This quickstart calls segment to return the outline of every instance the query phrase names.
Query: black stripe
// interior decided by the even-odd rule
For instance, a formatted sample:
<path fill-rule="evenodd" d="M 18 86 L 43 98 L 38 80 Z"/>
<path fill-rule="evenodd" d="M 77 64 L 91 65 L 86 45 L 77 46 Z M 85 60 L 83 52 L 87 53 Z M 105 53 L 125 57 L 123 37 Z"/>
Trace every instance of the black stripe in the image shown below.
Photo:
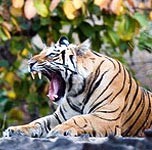
<path fill-rule="evenodd" d="M 78 119 L 72 118 L 73 121 L 76 126 L 82 130 L 83 130 L 83 134 L 86 134 L 86 132 L 84 128 L 88 126 L 87 125 L 86 123 L 82 128 L 76 121 Z"/>
<path fill-rule="evenodd" d="M 50 119 L 47 118 L 46 120 L 47 124 L 47 128 L 49 129 L 50 132 L 51 128 Z"/>
<path fill-rule="evenodd" d="M 77 106 L 72 103 L 69 99 L 70 98 L 67 98 L 67 102 L 71 108 L 75 111 L 80 113 L 81 114 L 82 114 L 82 110 L 80 109 L 81 108 Z"/>
<path fill-rule="evenodd" d="M 118 127 L 120 129 L 119 125 L 116 125 L 115 128 L 114 135 L 117 135 Z"/>
<path fill-rule="evenodd" d="M 117 60 L 117 62 L 119 66 L 119 70 L 109 83 L 105 88 L 96 99 L 96 101 L 95 99 L 93 104 L 97 101 L 108 88 L 111 84 L 113 81 L 118 75 L 121 71 L 121 67 L 119 62 Z M 84 105 L 82 109 L 83 110 L 86 104 L 89 100 L 92 95 L 92 93 L 95 91 L 90 92 L 89 94 L 89 91 L 86 98 L 84 102 Z M 105 73 L 108 71 L 103 72 Z M 103 60 L 102 64 L 104 62 Z M 97 88 L 93 89 L 95 90 Z M 98 68 L 99 68 L 99 67 L 98 66 Z M 95 79 L 96 79 L 96 78 L 95 77 Z M 94 80 L 94 82 L 95 82 L 95 81 Z"/>
<path fill-rule="evenodd" d="M 144 125 L 148 119 L 151 112 L 151 103 L 149 95 L 149 93 L 146 94 L 148 94 L 149 106 L 146 114 L 148 115 L 145 117 L 145 119 L 141 125 L 141 127 L 136 131 L 135 135 L 137 135 L 140 130 L 144 127 Z M 144 90 L 143 92 L 145 92 Z"/>
<path fill-rule="evenodd" d="M 64 105 L 62 105 L 64 111 L 67 112 L 67 111 Z"/>
<path fill-rule="evenodd" d="M 109 83 L 105 88 L 96 99 L 95 101 L 100 97 L 101 97 L 106 90 L 108 90 L 108 88 L 111 84 L 121 71 L 120 63 L 118 62 L 117 62 L 119 66 L 119 70 Z"/>
<path fill-rule="evenodd" d="M 47 127 L 47 120 L 46 120 L 42 123 L 44 123 L 44 128 L 47 134 L 49 131 Z"/>
<path fill-rule="evenodd" d="M 110 121 L 114 121 L 118 120 L 121 116 L 120 114 L 122 113 L 120 113 L 116 118 L 110 119 L 101 117 L 96 114 L 91 114 L 94 116 L 103 120 Z"/>
<path fill-rule="evenodd" d="M 132 86 L 132 78 L 130 74 L 131 73 L 128 73 L 128 72 L 127 70 L 128 76 L 129 75 L 129 82 L 130 84 L 129 89 L 125 97 L 125 101 L 126 101 L 130 93 Z"/>
<path fill-rule="evenodd" d="M 124 68 L 123 67 L 124 72 L 124 76 L 123 85 L 121 89 L 119 91 L 113 98 L 110 102 L 111 103 L 114 101 L 112 100 L 116 100 L 115 99 L 123 90 L 125 86 L 126 78 L 126 73 Z"/>
<path fill-rule="evenodd" d="M 73 84 L 72 81 L 73 74 L 71 74 L 68 81 L 69 84 L 68 93 L 71 89 Z"/>
<path fill-rule="evenodd" d="M 63 65 L 63 66 L 65 69 L 67 73 L 68 70 L 74 74 L 77 74 L 77 72 L 70 69 L 67 65 Z M 66 78 L 68 74 L 66 73 L 67 74 L 66 76 Z"/>
<path fill-rule="evenodd" d="M 60 125 L 62 122 L 63 121 L 61 121 L 56 113 L 53 113 L 54 117 L 56 118 Z"/>
<path fill-rule="evenodd" d="M 84 128 L 88 125 L 86 124 L 85 123 L 83 127 L 82 127 L 78 124 L 80 123 L 75 122 L 78 120 L 74 118 L 71 119 L 73 120 L 75 125 L 79 127 L 79 128 L 84 130 Z M 81 118 L 83 118 L 82 116 Z M 81 125 L 82 125 L 82 124 L 81 123 Z"/>
<path fill-rule="evenodd" d="M 115 65 L 114 60 L 108 57 L 104 57 L 107 59 L 112 62 L 112 63 L 114 67 L 115 70 L 116 68 L 116 63 Z"/>
<path fill-rule="evenodd" d="M 97 81 L 93 87 L 92 91 L 90 91 L 87 95 L 86 100 L 84 102 L 85 105 L 87 103 L 94 92 L 98 87 L 100 84 L 103 78 L 103 76 L 109 71 L 105 71 L 101 76 L 101 78 Z M 94 102 L 95 102 L 95 101 L 94 100 Z"/>
<path fill-rule="evenodd" d="M 137 82 L 135 82 L 136 84 L 136 90 L 132 100 L 132 102 L 128 110 L 129 112 L 130 110 L 134 104 L 134 103 L 136 100 L 136 98 L 138 94 L 139 88 L 139 84 L 138 86 Z"/>
<path fill-rule="evenodd" d="M 81 90 L 80 88 L 78 92 L 71 95 L 72 97 L 76 97 L 83 93 L 85 89 L 86 85 L 86 79 L 83 79 L 83 82 L 81 86 Z M 71 74 L 69 80 L 69 85 L 68 92 L 70 92 L 72 88 L 73 84 L 72 82 L 73 74 Z"/>
<path fill-rule="evenodd" d="M 62 109 L 62 106 L 59 106 L 59 109 L 62 116 L 65 121 L 67 120 Z"/>
<path fill-rule="evenodd" d="M 97 132 L 96 131 L 95 127 L 93 126 L 91 121 L 89 120 L 87 120 L 88 124 L 89 127 L 89 123 L 92 130 L 90 131 L 92 131 L 91 135 L 92 137 L 96 137 Z"/>
<path fill-rule="evenodd" d="M 132 124 L 132 125 L 129 126 L 126 131 L 121 134 L 125 136 L 126 136 L 134 126 L 137 122 L 141 114 L 143 113 L 145 105 L 145 98 L 143 94 L 143 101 L 142 99 L 143 105 L 142 104 L 143 108 L 143 110 L 142 108 L 140 112 L 138 112 L 139 114 L 136 118 Z M 133 113 L 136 111 L 137 111 L 136 109 Z"/>
<path fill-rule="evenodd" d="M 99 107 L 97 108 L 97 106 L 98 106 L 103 103 L 104 101 L 107 100 L 113 93 L 110 93 L 108 96 L 99 102 L 97 104 L 93 105 L 94 103 L 91 106 L 93 106 L 93 107 L 91 107 L 91 108 L 88 113 L 91 113 L 93 111 L 94 113 L 97 109 L 99 109 Z M 95 109 L 96 108 L 96 109 Z M 95 109 L 95 110 L 94 109 Z M 93 111 L 94 110 L 94 111 Z"/>
<path fill-rule="evenodd" d="M 57 57 L 53 58 L 53 61 L 55 61 L 59 59 L 60 58 Z"/>
<path fill-rule="evenodd" d="M 102 56 L 101 54 L 94 51 L 92 51 L 92 53 L 99 57 L 103 57 Z"/>
<path fill-rule="evenodd" d="M 73 55 L 69 55 L 70 60 L 74 68 L 76 68 L 76 67 L 73 61 Z"/>
<path fill-rule="evenodd" d="M 95 83 L 95 80 L 97 79 L 98 76 L 100 75 L 100 68 L 104 61 L 104 60 L 99 64 L 99 66 L 97 67 L 95 74 L 93 75 L 94 78 L 93 79 L 92 82 L 90 81 L 88 83 L 90 83 L 91 82 L 91 84 L 88 87 L 89 90 L 88 89 L 87 96 L 83 99 L 83 103 L 84 105 L 83 105 L 82 111 L 84 108 L 86 104 L 89 100 L 90 97 L 90 98 L 92 94 L 96 88 L 93 88 L 94 90 L 91 89 L 91 87 L 95 87 L 93 85 Z M 92 79 L 92 78 L 91 79 Z M 91 90 L 92 90 L 92 91 Z"/>
<path fill-rule="evenodd" d="M 87 80 L 83 79 L 83 83 L 81 88 L 78 92 L 71 96 L 76 97 L 83 93 L 85 89 L 86 85 L 86 81 Z"/>
<path fill-rule="evenodd" d="M 114 110 L 109 110 L 101 111 L 97 111 L 95 112 L 107 113 L 113 113 L 117 111 L 118 109 L 119 111 L 119 107 Z"/>
<path fill-rule="evenodd" d="M 92 88 L 91 95 L 95 90 L 96 89 L 97 89 L 101 82 L 104 76 L 109 70 L 106 71 L 102 74 L 100 78 L 95 84 L 93 87 L 93 90 Z"/>
<path fill-rule="evenodd" d="M 129 84 L 129 89 L 125 97 L 125 102 L 127 103 L 129 102 L 126 102 L 130 93 L 130 92 L 132 88 L 132 78 L 129 72 L 127 70 L 127 72 L 129 76 L 129 80 L 130 86 Z M 122 111 L 122 112 L 126 109 L 127 105 L 128 104 L 124 105 L 124 107 Z"/>
<path fill-rule="evenodd" d="M 61 53 L 62 55 L 62 59 L 64 66 L 65 64 L 65 50 L 64 49 Z"/>
<path fill-rule="evenodd" d="M 126 123 L 127 125 L 127 123 L 135 114 L 136 111 L 138 114 L 138 109 L 141 104 L 141 103 L 143 100 L 143 94 L 142 92 L 141 98 L 139 102 L 136 106 L 133 113 L 128 117 L 128 118 L 122 125 L 123 127 Z"/>
<path fill-rule="evenodd" d="M 65 68 L 65 78 L 69 77 L 68 76 L 68 70 L 69 69 Z"/>

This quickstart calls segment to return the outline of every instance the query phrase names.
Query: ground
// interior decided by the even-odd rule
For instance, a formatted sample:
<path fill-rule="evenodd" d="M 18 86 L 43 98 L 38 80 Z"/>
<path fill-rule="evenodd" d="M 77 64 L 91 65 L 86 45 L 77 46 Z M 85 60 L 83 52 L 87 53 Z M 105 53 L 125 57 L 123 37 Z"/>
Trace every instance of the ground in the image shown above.
<path fill-rule="evenodd" d="M 23 136 L 16 136 L 4 138 L 0 138 L 0 150 L 30 150 L 62 150 L 111 150 L 151 150 L 152 148 L 152 131 L 150 130 L 148 131 L 147 131 L 144 138 L 138 138 L 116 137 L 112 136 L 112 135 L 106 138 L 89 138 L 89 137 L 85 135 L 80 137 L 53 137 L 48 139 L 46 138 L 31 138 Z"/>

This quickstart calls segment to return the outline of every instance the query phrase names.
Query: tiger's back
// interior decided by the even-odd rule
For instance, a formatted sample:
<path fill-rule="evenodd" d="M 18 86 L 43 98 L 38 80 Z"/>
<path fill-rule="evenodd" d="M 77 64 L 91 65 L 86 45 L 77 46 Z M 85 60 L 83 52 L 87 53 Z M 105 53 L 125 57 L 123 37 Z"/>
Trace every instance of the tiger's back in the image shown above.
<path fill-rule="evenodd" d="M 152 94 L 139 86 L 120 62 L 104 55 L 94 52 L 89 49 L 88 43 L 77 45 L 70 44 L 67 39 L 63 37 L 54 46 L 46 48 L 39 54 L 31 58 L 29 62 L 30 71 L 33 77 L 36 73 L 45 75 L 50 80 L 49 87 L 49 93 L 48 95 L 51 100 L 59 105 L 56 111 L 51 115 L 40 118 L 28 124 L 14 127 L 10 127 L 4 132 L 4 136 L 10 136 L 17 132 L 25 134 L 25 135 L 41 137 L 56 135 L 65 135 L 78 136 L 84 134 L 88 134 L 91 136 L 106 136 L 110 134 L 128 136 L 144 136 L 144 130 L 151 127 L 152 118 L 151 117 L 151 108 Z"/>
<path fill-rule="evenodd" d="M 97 58 L 92 61 L 96 66 L 94 67 L 95 69 L 91 75 L 88 81 L 87 87 L 90 91 L 85 91 L 87 94 L 83 103 L 84 107 L 85 105 L 84 113 L 94 113 L 99 114 L 100 118 L 105 121 L 114 122 L 115 126 L 115 132 L 114 134 L 125 136 L 144 136 L 144 130 L 150 128 L 152 120 L 151 116 L 151 108 L 152 94 L 148 91 L 139 86 L 135 80 L 131 76 L 124 66 L 118 61 L 103 55 L 91 52 L 92 57 L 96 57 L 93 55 L 97 55 Z M 105 132 L 105 135 L 109 134 Z"/>

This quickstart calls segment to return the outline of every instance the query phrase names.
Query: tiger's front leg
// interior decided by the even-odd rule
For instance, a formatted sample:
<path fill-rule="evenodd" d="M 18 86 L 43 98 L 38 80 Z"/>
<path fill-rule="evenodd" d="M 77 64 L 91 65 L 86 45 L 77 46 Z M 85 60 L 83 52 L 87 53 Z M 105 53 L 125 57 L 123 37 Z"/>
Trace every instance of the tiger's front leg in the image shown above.
<path fill-rule="evenodd" d="M 49 115 L 51 116 L 47 116 L 36 120 L 28 124 L 17 126 L 12 126 L 7 128 L 3 133 L 3 137 L 10 137 L 14 135 L 23 135 L 33 137 L 46 137 L 50 130 L 59 123 L 56 119 L 54 115 Z"/>
<path fill-rule="evenodd" d="M 52 129 L 48 135 L 48 137 L 55 136 L 65 135 L 74 136 L 79 136 L 85 134 L 87 134 L 92 137 L 104 137 L 111 134 L 119 136 L 121 135 L 120 122 L 120 120 L 112 121 L 108 121 L 103 119 L 99 116 L 95 114 L 85 114 L 87 115 L 75 116 L 65 122 L 61 124 L 56 126 L 56 127 Z"/>

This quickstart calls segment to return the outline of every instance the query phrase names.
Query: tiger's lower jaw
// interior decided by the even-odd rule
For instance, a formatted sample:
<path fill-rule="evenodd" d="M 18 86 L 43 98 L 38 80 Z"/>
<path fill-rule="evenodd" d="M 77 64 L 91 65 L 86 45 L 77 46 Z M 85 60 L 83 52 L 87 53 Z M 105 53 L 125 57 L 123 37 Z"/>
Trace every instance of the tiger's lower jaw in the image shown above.
<path fill-rule="evenodd" d="M 51 101 L 55 102 L 55 103 L 61 100 L 62 98 L 62 96 L 63 98 L 65 94 L 66 84 L 60 72 L 59 71 L 51 72 L 46 72 L 48 73 L 41 71 L 43 72 L 38 71 L 35 71 L 31 72 L 31 75 L 33 79 L 35 79 L 35 75 L 37 74 L 40 80 L 42 78 L 42 74 L 46 77 L 48 78 L 49 82 L 49 88 L 48 95 L 47 95 Z"/>

